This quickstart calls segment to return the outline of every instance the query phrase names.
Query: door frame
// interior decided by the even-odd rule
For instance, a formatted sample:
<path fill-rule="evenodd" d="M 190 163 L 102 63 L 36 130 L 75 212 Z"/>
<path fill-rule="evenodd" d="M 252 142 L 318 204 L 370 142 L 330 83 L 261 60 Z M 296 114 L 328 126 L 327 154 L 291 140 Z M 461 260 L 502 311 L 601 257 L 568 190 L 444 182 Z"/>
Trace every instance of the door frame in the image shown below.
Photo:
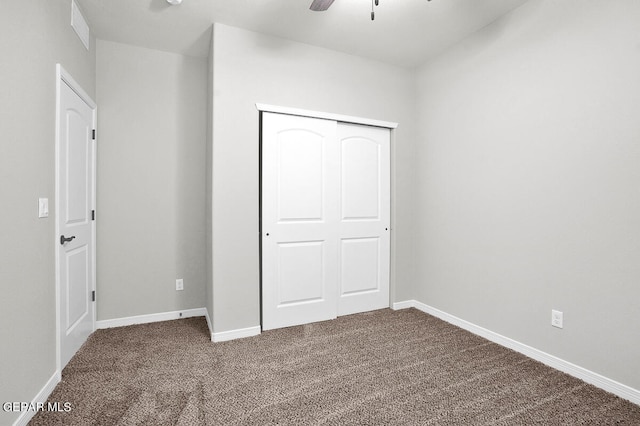
<path fill-rule="evenodd" d="M 254 104 L 258 112 L 259 127 L 258 150 L 258 225 L 259 229 L 258 236 L 259 264 L 259 307 L 260 328 L 262 329 L 263 320 L 262 315 L 262 282 L 263 258 L 262 235 L 263 231 L 262 216 L 262 206 L 263 202 L 262 191 L 262 147 L 263 142 L 262 138 L 263 112 L 331 120 L 339 122 L 362 125 L 386 128 L 390 130 L 390 150 L 389 154 L 390 190 L 389 218 L 390 222 L 389 259 L 389 307 L 392 307 L 396 294 L 396 244 L 395 231 L 396 207 L 395 203 L 396 197 L 396 171 L 395 132 L 399 124 L 396 122 L 318 111 L 273 105 L 258 102 Z"/>
<path fill-rule="evenodd" d="M 68 72 L 58 63 L 56 67 L 56 101 L 55 109 L 56 113 L 55 130 L 55 233 L 54 244 L 55 266 L 56 339 L 56 375 L 59 382 L 61 378 L 61 351 L 60 330 L 61 324 L 60 317 L 61 313 L 60 304 L 60 269 L 59 242 L 56 237 L 60 235 L 59 223 L 60 207 L 59 203 L 60 185 L 59 179 L 60 167 L 60 127 L 61 113 L 60 109 L 62 84 L 65 84 L 73 90 L 92 110 L 93 129 L 97 128 L 97 105 Z M 92 239 L 91 245 L 92 253 L 91 263 L 92 261 L 91 283 L 92 291 L 96 291 L 96 220 L 90 222 Z M 92 187 L 91 208 L 95 211 L 96 203 L 96 176 L 97 150 L 97 137 L 91 141 L 93 145 L 92 172 Z M 92 321 L 92 331 L 96 331 L 96 310 L 94 305 Z"/>

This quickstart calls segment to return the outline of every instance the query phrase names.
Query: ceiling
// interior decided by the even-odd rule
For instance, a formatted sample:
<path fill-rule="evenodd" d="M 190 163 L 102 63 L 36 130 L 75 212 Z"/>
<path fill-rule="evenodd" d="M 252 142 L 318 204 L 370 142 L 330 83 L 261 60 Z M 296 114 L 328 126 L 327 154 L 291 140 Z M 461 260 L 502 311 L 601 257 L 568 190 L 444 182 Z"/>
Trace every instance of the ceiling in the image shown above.
<path fill-rule="evenodd" d="M 377 60 L 405 67 L 415 67 L 528 0 L 379 0 L 380 4 L 375 8 L 376 16 L 375 21 L 370 20 L 371 0 L 336 0 L 327 12 L 314 12 L 309 10 L 310 0 L 183 0 L 181 5 L 171 6 L 164 0 L 77 0 L 96 38 L 195 56 L 208 56 L 211 24 L 216 22 Z"/>

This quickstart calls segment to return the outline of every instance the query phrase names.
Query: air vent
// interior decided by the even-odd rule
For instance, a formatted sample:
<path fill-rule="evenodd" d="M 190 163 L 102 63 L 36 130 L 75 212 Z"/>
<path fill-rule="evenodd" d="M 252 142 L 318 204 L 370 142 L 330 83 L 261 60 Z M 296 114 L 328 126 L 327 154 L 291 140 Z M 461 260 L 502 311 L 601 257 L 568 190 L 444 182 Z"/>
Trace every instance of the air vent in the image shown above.
<path fill-rule="evenodd" d="M 72 0 L 71 7 L 71 25 L 80 39 L 87 50 L 89 50 L 90 36 L 90 31 L 89 27 L 87 23 L 76 4 L 75 0 Z"/>

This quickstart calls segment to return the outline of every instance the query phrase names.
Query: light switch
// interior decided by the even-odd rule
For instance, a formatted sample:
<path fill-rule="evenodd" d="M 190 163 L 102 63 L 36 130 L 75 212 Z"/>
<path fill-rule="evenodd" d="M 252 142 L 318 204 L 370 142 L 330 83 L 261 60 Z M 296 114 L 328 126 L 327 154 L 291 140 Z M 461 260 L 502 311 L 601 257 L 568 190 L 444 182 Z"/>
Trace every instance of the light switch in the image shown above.
<path fill-rule="evenodd" d="M 39 218 L 45 218 L 49 216 L 49 211 L 48 198 L 39 198 L 38 200 L 38 204 Z"/>

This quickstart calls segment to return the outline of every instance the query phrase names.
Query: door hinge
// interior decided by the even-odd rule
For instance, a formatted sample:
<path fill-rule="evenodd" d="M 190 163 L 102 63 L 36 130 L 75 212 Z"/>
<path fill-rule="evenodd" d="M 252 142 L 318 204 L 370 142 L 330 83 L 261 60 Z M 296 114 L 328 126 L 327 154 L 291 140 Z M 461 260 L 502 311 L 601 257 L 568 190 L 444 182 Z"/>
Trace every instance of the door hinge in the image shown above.
<path fill-rule="evenodd" d="M 92 210 L 91 213 L 91 217 L 94 222 L 95 220 L 95 210 Z"/>
<path fill-rule="evenodd" d="M 95 140 L 96 138 L 96 131 L 94 128 L 92 131 L 92 140 Z"/>
<path fill-rule="evenodd" d="M 96 290 L 92 291 L 92 302 L 95 302 L 96 298 L 95 300 L 95 291 Z"/>

